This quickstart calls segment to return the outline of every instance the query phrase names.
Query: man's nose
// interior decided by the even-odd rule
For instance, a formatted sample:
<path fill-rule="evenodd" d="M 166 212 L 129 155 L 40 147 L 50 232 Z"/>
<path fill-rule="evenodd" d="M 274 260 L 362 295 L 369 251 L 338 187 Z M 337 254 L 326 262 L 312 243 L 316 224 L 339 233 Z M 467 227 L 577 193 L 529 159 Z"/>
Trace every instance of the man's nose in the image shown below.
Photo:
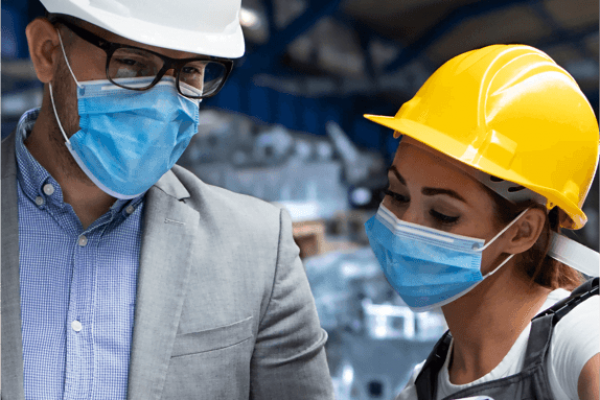
<path fill-rule="evenodd" d="M 175 69 L 171 68 L 172 69 L 167 70 L 164 75 L 164 76 L 168 76 L 175 77 L 176 72 Z"/>

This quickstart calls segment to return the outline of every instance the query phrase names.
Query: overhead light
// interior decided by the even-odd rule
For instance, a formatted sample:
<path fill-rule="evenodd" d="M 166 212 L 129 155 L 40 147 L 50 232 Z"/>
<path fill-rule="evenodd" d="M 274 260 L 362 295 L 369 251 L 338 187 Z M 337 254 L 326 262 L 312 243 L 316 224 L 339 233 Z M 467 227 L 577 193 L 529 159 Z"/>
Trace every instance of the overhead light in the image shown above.
<path fill-rule="evenodd" d="M 350 198 L 353 205 L 358 206 L 365 206 L 370 203 L 372 199 L 372 195 L 371 191 L 366 188 L 362 187 L 358 187 L 351 191 Z"/>
<path fill-rule="evenodd" d="M 260 19 L 256 11 L 242 7 L 240 11 L 240 23 L 243 27 L 252 29 L 253 28 L 257 28 L 260 24 Z"/>
<path fill-rule="evenodd" d="M 354 371 L 352 366 L 348 364 L 345 364 L 343 368 L 342 374 L 342 378 L 343 382 L 347 385 L 351 385 L 354 379 Z"/>

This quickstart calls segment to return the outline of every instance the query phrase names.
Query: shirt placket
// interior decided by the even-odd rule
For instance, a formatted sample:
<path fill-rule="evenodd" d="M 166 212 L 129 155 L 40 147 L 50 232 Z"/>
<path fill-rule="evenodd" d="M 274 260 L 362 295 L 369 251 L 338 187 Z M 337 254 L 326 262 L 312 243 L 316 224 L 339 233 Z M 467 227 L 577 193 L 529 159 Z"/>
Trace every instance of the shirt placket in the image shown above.
<path fill-rule="evenodd" d="M 64 399 L 80 399 L 87 398 L 90 391 L 93 374 L 93 350 L 90 338 L 93 328 L 91 324 L 92 319 L 90 315 L 92 311 L 93 290 L 95 285 L 93 271 L 95 240 L 94 235 L 90 232 L 85 232 L 74 239 L 73 264 L 69 305 L 66 330 L 67 335 L 66 373 Z"/>
<path fill-rule="evenodd" d="M 73 267 L 67 325 L 67 355 L 64 400 L 89 399 L 93 398 L 94 378 L 96 363 L 96 352 L 94 346 L 94 313 L 96 304 L 97 278 L 97 263 L 99 242 L 113 215 L 106 215 L 74 239 Z"/>

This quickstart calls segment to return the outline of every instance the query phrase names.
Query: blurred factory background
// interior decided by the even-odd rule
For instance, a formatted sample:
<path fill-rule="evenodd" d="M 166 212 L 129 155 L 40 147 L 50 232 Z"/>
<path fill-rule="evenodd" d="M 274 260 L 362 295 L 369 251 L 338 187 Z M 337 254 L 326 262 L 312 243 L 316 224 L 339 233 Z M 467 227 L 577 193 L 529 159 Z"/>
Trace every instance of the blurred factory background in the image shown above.
<path fill-rule="evenodd" d="M 493 43 L 524 43 L 543 49 L 575 77 L 598 115 L 599 91 L 599 67 L 598 0 L 243 0 L 241 19 L 247 42 L 246 54 L 237 64 L 222 92 L 202 103 L 200 130 L 179 162 L 209 183 L 284 205 L 292 214 L 295 234 L 314 293 L 322 325 L 330 335 L 327 352 L 339 400 L 390 400 L 405 384 L 414 365 L 425 357 L 446 326 L 440 313 L 413 314 L 386 282 L 367 243 L 362 224 L 373 215 L 387 181 L 385 173 L 398 144 L 389 131 L 362 118 L 363 113 L 393 115 L 402 103 L 410 99 L 430 74 L 446 60 L 465 51 Z M 24 29 L 29 21 L 45 12 L 38 0 L 2 0 L 1 39 L 2 138 L 13 130 L 22 112 L 41 104 L 42 90 L 29 61 Z M 598 175 L 584 208 L 590 220 L 585 229 L 570 236 L 596 250 L 599 246 Z"/>

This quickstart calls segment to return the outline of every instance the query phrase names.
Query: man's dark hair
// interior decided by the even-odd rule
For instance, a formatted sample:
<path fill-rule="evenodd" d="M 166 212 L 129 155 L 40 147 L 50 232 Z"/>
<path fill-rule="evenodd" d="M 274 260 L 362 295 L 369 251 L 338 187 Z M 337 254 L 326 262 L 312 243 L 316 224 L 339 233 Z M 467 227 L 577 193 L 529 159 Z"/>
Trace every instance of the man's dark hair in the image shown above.
<path fill-rule="evenodd" d="M 52 13 L 46 12 L 45 18 L 46 17 L 50 23 L 55 24 L 60 22 L 63 21 L 70 23 L 77 26 L 81 26 L 82 20 L 78 18 L 66 14 Z"/>

